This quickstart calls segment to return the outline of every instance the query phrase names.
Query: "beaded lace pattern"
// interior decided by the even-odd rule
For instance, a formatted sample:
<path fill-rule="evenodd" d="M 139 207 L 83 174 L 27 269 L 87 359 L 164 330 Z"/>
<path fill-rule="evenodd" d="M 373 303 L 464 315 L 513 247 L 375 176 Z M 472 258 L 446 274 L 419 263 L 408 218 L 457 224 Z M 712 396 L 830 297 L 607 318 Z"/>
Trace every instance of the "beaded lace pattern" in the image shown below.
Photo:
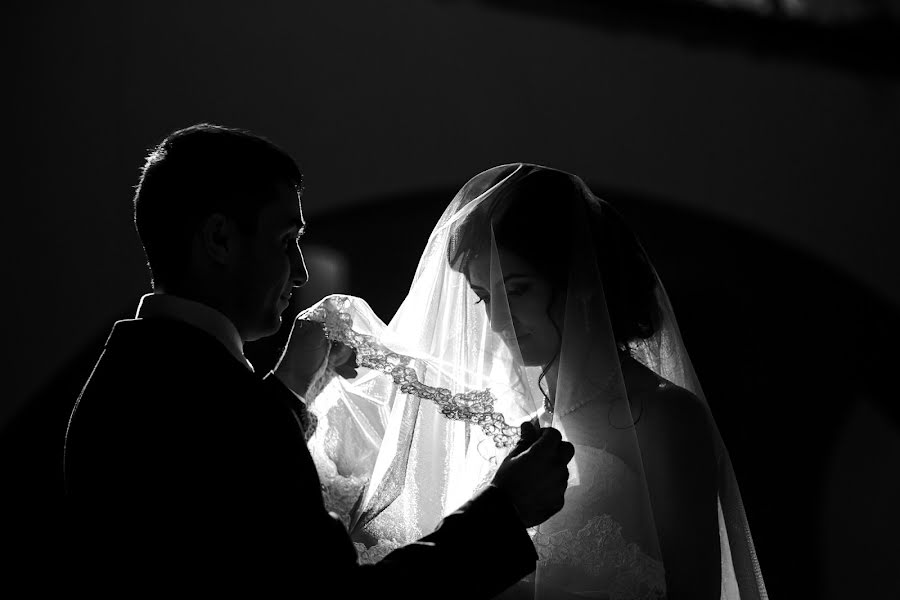
<path fill-rule="evenodd" d="M 492 438 L 496 446 L 501 448 L 514 446 L 519 437 L 519 429 L 506 423 L 502 414 L 494 410 L 495 398 L 489 389 L 478 390 L 453 394 L 446 388 L 430 386 L 420 381 L 415 370 L 409 366 L 413 358 L 396 353 L 385 347 L 372 336 L 361 334 L 353 330 L 353 318 L 346 310 L 350 303 L 350 299 L 338 296 L 327 299 L 303 317 L 324 324 L 326 338 L 343 343 L 356 351 L 357 366 L 376 370 L 391 376 L 401 391 L 435 403 L 443 416 L 449 419 L 463 421 L 479 425 L 486 435 Z"/>

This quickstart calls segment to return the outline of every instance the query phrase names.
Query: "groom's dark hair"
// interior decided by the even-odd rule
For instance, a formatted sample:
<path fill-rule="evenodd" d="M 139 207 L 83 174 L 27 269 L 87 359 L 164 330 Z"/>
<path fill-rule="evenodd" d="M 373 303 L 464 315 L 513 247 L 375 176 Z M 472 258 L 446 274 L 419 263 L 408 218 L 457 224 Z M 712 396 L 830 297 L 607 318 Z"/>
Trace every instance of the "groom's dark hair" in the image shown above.
<path fill-rule="evenodd" d="M 270 141 L 248 131 L 201 123 L 171 133 L 149 153 L 143 166 L 134 198 L 134 221 L 150 267 L 153 284 L 171 288 L 179 286 L 186 272 L 192 239 L 204 219 L 217 212 L 234 219 L 241 231 L 250 234 L 255 232 L 260 210 L 277 197 L 277 185 L 287 183 L 301 192 L 303 175 L 290 155 Z"/>

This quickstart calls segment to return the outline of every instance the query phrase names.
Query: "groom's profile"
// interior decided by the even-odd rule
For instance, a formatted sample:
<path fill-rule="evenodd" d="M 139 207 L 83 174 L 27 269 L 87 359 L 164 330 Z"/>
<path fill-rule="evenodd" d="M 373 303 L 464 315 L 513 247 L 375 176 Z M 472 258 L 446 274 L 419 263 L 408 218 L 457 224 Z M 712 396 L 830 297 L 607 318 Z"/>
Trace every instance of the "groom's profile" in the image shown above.
<path fill-rule="evenodd" d="M 322 588 L 335 597 L 370 595 L 488 598 L 534 570 L 537 557 L 526 530 L 560 510 L 572 449 L 555 430 L 523 427 L 523 440 L 500 467 L 492 485 L 445 519 L 435 533 L 397 550 L 375 565 L 358 566 L 355 548 L 343 525 L 324 509 L 319 478 L 305 443 L 311 424 L 303 399 L 311 378 L 327 359 L 327 343 L 320 328 L 295 322 L 282 358 L 272 373 L 257 373 L 243 354 L 243 343 L 276 333 L 293 290 L 308 279 L 299 241 L 306 227 L 301 207 L 302 175 L 293 159 L 270 141 L 247 131 L 201 123 L 169 134 L 146 158 L 134 199 L 135 224 L 151 271 L 153 292 L 142 297 L 135 318 L 116 323 L 72 413 L 66 435 L 64 468 L 68 514 L 66 546 L 70 557 L 72 585 L 95 596 L 185 592 L 232 593 L 239 589 L 282 589 L 296 596 L 318 597 Z"/>

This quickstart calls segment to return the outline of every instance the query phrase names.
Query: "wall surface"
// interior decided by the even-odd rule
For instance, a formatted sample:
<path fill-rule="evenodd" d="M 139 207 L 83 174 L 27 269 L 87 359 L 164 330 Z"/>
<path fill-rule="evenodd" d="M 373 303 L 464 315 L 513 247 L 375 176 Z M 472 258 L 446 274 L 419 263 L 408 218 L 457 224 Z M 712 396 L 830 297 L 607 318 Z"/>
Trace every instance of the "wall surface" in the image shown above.
<path fill-rule="evenodd" d="M 140 249 L 130 225 L 129 200 L 145 150 L 174 128 L 202 120 L 250 128 L 273 138 L 296 156 L 307 176 L 307 210 L 314 227 L 316 215 L 369 198 L 437 185 L 453 187 L 493 164 L 522 160 L 552 165 L 617 188 L 649 194 L 754 227 L 827 260 L 900 305 L 900 281 L 896 276 L 899 177 L 894 174 L 900 151 L 900 86 L 817 67 L 623 34 L 466 3 L 336 2 L 322 3 L 77 3 L 49 2 L 21 5 L 9 21 L 11 86 L 5 168 L 13 217 L 2 224 L 6 313 L 18 316 L 4 324 L 6 344 L 17 349 L 0 412 L 2 424 L 48 375 L 148 287 Z"/>

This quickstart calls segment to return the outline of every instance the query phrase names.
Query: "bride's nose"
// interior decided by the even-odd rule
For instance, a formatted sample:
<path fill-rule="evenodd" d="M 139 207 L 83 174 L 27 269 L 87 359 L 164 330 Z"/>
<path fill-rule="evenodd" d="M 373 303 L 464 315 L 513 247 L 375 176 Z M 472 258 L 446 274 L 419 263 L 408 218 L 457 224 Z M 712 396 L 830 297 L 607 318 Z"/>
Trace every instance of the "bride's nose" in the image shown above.
<path fill-rule="evenodd" d="M 490 327 L 494 332 L 504 338 L 515 339 L 516 335 L 517 322 L 514 316 L 506 310 L 498 307 L 492 307 L 489 317 Z"/>

